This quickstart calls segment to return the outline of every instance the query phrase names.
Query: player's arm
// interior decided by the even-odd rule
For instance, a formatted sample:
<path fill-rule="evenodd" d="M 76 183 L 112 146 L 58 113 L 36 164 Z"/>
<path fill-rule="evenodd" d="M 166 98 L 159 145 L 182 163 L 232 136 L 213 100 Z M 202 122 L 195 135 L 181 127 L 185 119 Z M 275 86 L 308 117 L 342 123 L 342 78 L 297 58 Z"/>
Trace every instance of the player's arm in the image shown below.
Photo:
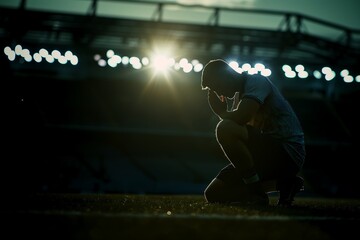
<path fill-rule="evenodd" d="M 252 98 L 243 98 L 238 105 L 237 109 L 233 111 L 229 112 L 223 112 L 220 116 L 221 118 L 226 119 L 232 120 L 238 123 L 239 124 L 246 124 L 252 120 L 256 115 L 260 107 L 260 103 L 254 99 Z"/>
<path fill-rule="evenodd" d="M 227 110 L 227 105 L 226 98 L 222 96 L 218 96 L 214 91 L 210 90 L 208 90 L 208 102 L 211 109 L 220 119 L 222 114 L 223 115 Z"/>
<path fill-rule="evenodd" d="M 240 102 L 240 99 L 239 92 L 236 92 L 233 99 L 232 103 L 231 110 L 232 111 L 236 110 Z"/>

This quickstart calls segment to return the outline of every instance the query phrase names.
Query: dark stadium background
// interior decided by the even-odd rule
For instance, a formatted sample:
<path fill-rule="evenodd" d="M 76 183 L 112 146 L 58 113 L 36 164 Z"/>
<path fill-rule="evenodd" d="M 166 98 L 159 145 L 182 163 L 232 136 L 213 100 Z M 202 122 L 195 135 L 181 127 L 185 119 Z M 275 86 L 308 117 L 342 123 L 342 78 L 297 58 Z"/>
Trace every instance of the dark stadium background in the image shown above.
<path fill-rule="evenodd" d="M 3 189 L 13 192 L 72 193 L 196 194 L 201 194 L 207 184 L 227 162 L 216 144 L 213 133 L 217 122 L 207 105 L 206 94 L 200 87 L 200 72 L 186 73 L 173 69 L 166 74 L 155 74 L 151 66 L 138 70 L 126 65 L 100 67 L 94 57 L 98 54 L 104 58 L 109 49 L 122 56 L 148 56 L 154 47 L 174 45 L 176 50 L 175 60 L 185 57 L 198 60 L 204 64 L 212 58 L 234 59 L 239 62 L 264 63 L 272 72 L 270 79 L 278 85 L 295 109 L 304 128 L 306 138 L 307 158 L 301 174 L 305 180 L 305 194 L 319 196 L 342 197 L 359 197 L 358 176 L 359 94 L 360 84 L 355 78 L 359 74 L 359 30 L 337 22 L 335 17 L 331 21 L 301 12 L 287 12 L 238 6 L 221 8 L 164 3 L 153 3 L 130 1 L 88 1 L 85 13 L 62 12 L 34 6 L 32 1 L 19 1 L 16 6 L 0 7 L 1 64 L 3 134 L 2 183 Z M 5 53 L 6 46 L 14 50 L 18 44 L 34 53 L 45 47 L 49 52 L 57 48 L 62 53 L 70 49 L 79 59 L 77 65 L 29 61 L 17 55 L 12 62 Z M 222 19 L 228 13 L 235 14 L 245 14 L 262 19 L 270 16 L 278 19 L 272 29 L 250 26 L 243 23 L 238 26 L 223 24 Z M 154 10 L 135 17 L 106 16 L 97 13 L 102 2 L 111 2 L 124 12 L 129 4 L 138 4 L 130 9 L 140 9 L 144 7 Z M 186 11 L 199 11 L 206 16 L 203 20 L 193 23 L 166 20 L 176 10 Z M 282 67 L 285 63 L 293 67 L 302 63 L 309 72 L 307 79 L 285 77 Z M 330 66 L 336 74 L 334 80 L 317 79 L 311 74 L 315 70 L 321 71 L 324 66 Z M 352 83 L 345 83 L 339 72 L 346 68 L 354 78 Z M 314 25 L 329 29 L 330 35 L 318 35 L 318 31 L 312 31 Z M 359 4 L 349 1 L 356 8 Z"/>

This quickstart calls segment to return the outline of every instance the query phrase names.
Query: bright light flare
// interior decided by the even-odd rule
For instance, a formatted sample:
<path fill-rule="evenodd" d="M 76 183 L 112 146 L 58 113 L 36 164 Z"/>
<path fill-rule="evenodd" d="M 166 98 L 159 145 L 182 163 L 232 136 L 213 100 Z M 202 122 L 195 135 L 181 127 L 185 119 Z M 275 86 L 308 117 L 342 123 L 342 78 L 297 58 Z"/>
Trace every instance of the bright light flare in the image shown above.
<path fill-rule="evenodd" d="M 160 73 L 166 74 L 170 68 L 172 66 L 175 64 L 175 60 L 165 55 L 157 54 L 159 55 L 154 55 L 151 62 L 153 67 L 155 71 L 155 73 L 162 72 Z"/>
<path fill-rule="evenodd" d="M 164 75 L 167 80 L 170 71 L 174 66 L 176 62 L 174 58 L 174 50 L 175 46 L 171 43 L 167 43 L 163 42 L 162 44 L 158 43 L 155 47 L 154 45 L 150 54 L 149 63 L 149 67 L 153 69 L 153 74 L 155 75 L 160 74 Z"/>

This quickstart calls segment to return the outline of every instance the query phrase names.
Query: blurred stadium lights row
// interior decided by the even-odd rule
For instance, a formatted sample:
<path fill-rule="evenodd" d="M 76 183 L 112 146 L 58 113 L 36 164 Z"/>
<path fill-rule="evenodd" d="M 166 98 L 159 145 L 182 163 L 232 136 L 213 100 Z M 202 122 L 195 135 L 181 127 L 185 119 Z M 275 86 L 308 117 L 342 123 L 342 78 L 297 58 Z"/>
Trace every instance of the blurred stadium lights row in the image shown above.
<path fill-rule="evenodd" d="M 189 73 L 192 71 L 196 73 L 203 71 L 204 64 L 196 59 L 190 60 L 184 57 L 180 58 L 177 62 L 174 58 L 164 55 L 160 54 L 156 54 L 150 57 L 143 57 L 141 58 L 133 56 L 132 57 L 126 56 L 122 56 L 115 54 L 113 50 L 108 50 L 103 57 L 99 54 L 94 54 L 94 59 L 98 65 L 102 67 L 109 66 L 114 68 L 121 64 L 126 66 L 129 65 L 136 69 L 140 69 L 144 67 L 149 66 L 153 68 L 157 72 L 164 72 L 170 69 L 173 69 L 177 71 L 181 70 L 185 73 Z M 250 74 L 255 74 L 259 73 L 265 76 L 271 76 L 271 70 L 266 68 L 262 63 L 258 63 L 253 67 L 248 63 L 243 64 L 240 68 L 239 64 L 235 61 L 230 61 L 229 65 L 239 73 L 246 71 Z"/>
<path fill-rule="evenodd" d="M 55 63 L 56 59 L 60 64 L 65 64 L 69 62 L 73 65 L 77 65 L 79 60 L 77 56 L 73 54 L 70 50 L 68 50 L 62 55 L 59 50 L 52 50 L 51 53 L 47 49 L 43 48 L 41 48 L 38 52 L 31 54 L 30 50 L 26 48 L 24 48 L 19 44 L 17 45 L 16 45 L 14 49 L 11 49 L 11 47 L 7 46 L 4 49 L 4 54 L 8 57 L 9 61 L 14 61 L 18 55 L 18 57 L 20 57 L 27 62 L 31 62 L 34 61 L 38 63 L 42 62 L 44 60 L 43 59 L 49 63 Z"/>
<path fill-rule="evenodd" d="M 287 78 L 296 78 L 294 77 L 303 78 L 307 78 L 309 75 L 308 71 L 306 71 L 304 66 L 301 64 L 295 65 L 294 70 L 288 65 L 286 64 L 282 66 L 282 69 L 284 73 Z M 336 72 L 329 67 L 326 66 L 321 68 L 321 70 L 314 70 L 313 73 L 314 78 L 319 79 L 320 80 L 323 76 L 326 81 L 330 81 L 336 78 Z M 348 69 L 344 69 L 340 71 L 340 75 L 345 83 L 350 83 L 356 81 L 356 82 L 360 82 L 360 74 L 355 77 L 351 75 Z"/>
<path fill-rule="evenodd" d="M 121 64 L 125 66 L 131 65 L 134 69 L 140 69 L 144 67 L 150 66 L 156 70 L 154 71 L 159 71 L 164 72 L 172 68 L 178 71 L 181 70 L 186 73 L 190 73 L 192 71 L 196 72 L 201 72 L 204 66 L 205 65 L 196 59 L 190 61 L 186 58 L 182 58 L 177 62 L 174 58 L 163 55 L 155 55 L 149 58 L 145 57 L 140 58 L 138 57 L 121 56 L 117 54 L 112 50 L 108 50 L 104 56 L 97 54 L 94 55 L 94 59 L 100 67 L 104 67 L 109 66 L 114 68 Z M 273 72 L 262 63 L 257 63 L 252 66 L 250 63 L 244 63 L 240 66 L 237 61 L 229 60 L 229 65 L 235 70 L 240 73 L 245 72 L 249 74 L 260 74 L 267 77 L 271 75 Z M 301 64 L 296 65 L 293 70 L 291 66 L 284 64 L 282 69 L 286 78 L 299 78 L 304 79 L 309 77 L 309 71 L 306 71 L 304 66 Z M 335 79 L 336 75 L 335 71 L 330 68 L 325 66 L 320 70 L 314 70 L 312 73 L 314 78 L 319 79 L 324 78 L 327 82 Z M 344 69 L 339 73 L 345 83 L 360 82 L 360 75 L 355 76 L 351 76 L 349 70 Z"/>
<path fill-rule="evenodd" d="M 94 55 L 94 59 L 98 65 L 102 67 L 109 66 L 114 68 L 121 64 L 125 66 L 129 65 L 136 69 L 140 69 L 149 66 L 153 68 L 157 72 L 164 72 L 172 68 L 178 71 L 181 70 L 185 73 L 189 73 L 192 71 L 197 72 L 201 72 L 204 66 L 199 60 L 195 59 L 190 61 L 186 58 L 181 58 L 178 62 L 173 58 L 166 55 L 160 54 L 156 54 L 150 57 L 143 57 L 141 58 L 133 56 L 132 57 L 126 56 L 122 56 L 115 54 L 113 50 L 109 50 L 106 52 L 106 56 L 102 57 L 99 53 Z"/>
<path fill-rule="evenodd" d="M 155 72 L 162 72 L 164 73 L 171 69 L 188 73 L 193 72 L 198 73 L 203 70 L 204 64 L 196 59 L 190 60 L 186 58 L 182 58 L 177 61 L 173 58 L 166 55 L 159 54 L 155 54 L 150 57 L 144 57 L 140 58 L 135 56 L 120 56 L 110 49 L 106 51 L 106 55 L 96 54 L 94 56 L 94 61 L 101 67 L 109 66 L 114 68 L 121 64 L 124 66 L 130 66 L 137 70 L 147 67 L 153 68 Z M 16 57 L 20 57 L 21 61 L 30 62 L 34 61 L 38 63 L 42 62 L 43 60 L 49 63 L 55 63 L 56 59 L 61 64 L 67 64 L 68 62 L 74 66 L 78 64 L 79 60 L 77 56 L 69 50 L 68 50 L 62 55 L 60 51 L 55 49 L 51 51 L 44 48 L 41 48 L 38 52 L 31 54 L 30 50 L 18 44 L 12 49 L 8 45 L 4 49 L 4 53 L 7 57 L 9 61 L 15 61 Z M 239 73 L 246 72 L 249 74 L 260 74 L 267 77 L 271 75 L 273 72 L 262 63 L 257 63 L 252 66 L 250 63 L 244 63 L 240 65 L 237 61 L 229 60 L 229 65 Z M 285 77 L 290 79 L 295 78 L 305 79 L 309 77 L 309 70 L 306 70 L 302 63 L 292 67 L 286 64 L 282 66 L 282 68 Z M 337 75 L 335 71 L 326 65 L 319 70 L 311 71 L 314 78 L 319 79 L 323 78 L 327 81 L 333 80 Z M 360 82 L 360 75 L 355 76 L 351 75 L 348 69 L 342 69 L 339 74 L 342 79 L 345 83 Z"/>

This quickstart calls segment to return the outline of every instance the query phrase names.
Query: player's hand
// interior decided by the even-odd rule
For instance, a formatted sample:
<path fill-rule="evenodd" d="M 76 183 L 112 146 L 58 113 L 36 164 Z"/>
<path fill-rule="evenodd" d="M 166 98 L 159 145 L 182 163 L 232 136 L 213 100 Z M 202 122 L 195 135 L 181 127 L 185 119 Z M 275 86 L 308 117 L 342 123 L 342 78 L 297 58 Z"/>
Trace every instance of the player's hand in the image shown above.
<path fill-rule="evenodd" d="M 227 111 L 227 104 L 226 97 L 222 96 L 218 96 L 214 91 L 210 90 L 208 90 L 208 98 L 209 104 L 211 108 L 214 113 L 220 116 L 225 112 Z"/>

